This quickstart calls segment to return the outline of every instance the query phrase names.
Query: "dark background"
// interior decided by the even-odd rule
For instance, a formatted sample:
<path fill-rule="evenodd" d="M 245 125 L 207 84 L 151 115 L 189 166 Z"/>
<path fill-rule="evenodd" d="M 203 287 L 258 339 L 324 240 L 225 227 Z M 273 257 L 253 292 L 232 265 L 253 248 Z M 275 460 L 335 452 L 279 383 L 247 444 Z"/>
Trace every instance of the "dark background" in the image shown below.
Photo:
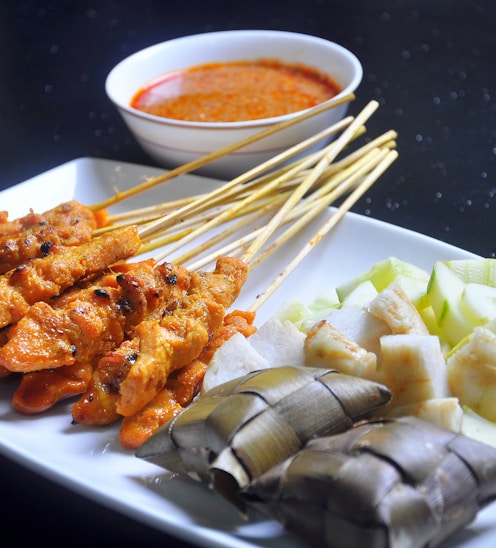
<path fill-rule="evenodd" d="M 355 113 L 373 98 L 382 105 L 368 124 L 371 137 L 391 128 L 398 130 L 399 159 L 353 210 L 421 232 L 488 257 L 496 256 L 496 70 L 496 5 L 493 1 L 379 0 L 193 1 L 55 1 L 37 2 L 0 0 L 0 189 L 20 182 L 50 168 L 79 157 L 94 157 L 149 164 L 154 163 L 141 151 L 104 93 L 105 76 L 117 62 L 139 49 L 170 38 L 217 30 L 262 28 L 302 32 L 325 37 L 348 47 L 361 59 L 365 74 L 351 113 Z M 0 488 L 3 495 L 2 538 L 14 535 L 16 542 L 44 540 L 54 545 L 69 544 L 168 546 L 185 545 L 91 503 L 1 458 L 0 463 Z"/>

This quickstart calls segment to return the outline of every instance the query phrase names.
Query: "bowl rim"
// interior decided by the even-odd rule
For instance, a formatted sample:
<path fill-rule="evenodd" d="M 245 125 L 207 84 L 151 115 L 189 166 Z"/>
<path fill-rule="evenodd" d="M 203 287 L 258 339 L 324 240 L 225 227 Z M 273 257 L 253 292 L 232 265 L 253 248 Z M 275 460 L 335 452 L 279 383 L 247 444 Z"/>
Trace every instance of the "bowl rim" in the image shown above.
<path fill-rule="evenodd" d="M 314 107 L 297 111 L 280 116 L 233 122 L 204 122 L 180 120 L 152 115 L 131 107 L 116 99 L 110 88 L 111 82 L 117 72 L 122 66 L 130 61 L 169 44 L 195 40 L 199 38 L 204 39 L 216 36 L 242 35 L 246 36 L 257 35 L 293 37 L 299 40 L 303 39 L 313 41 L 333 48 L 349 60 L 354 69 L 353 79 L 335 96 L 319 104 L 329 104 L 337 101 L 342 97 L 352 93 L 356 90 L 363 78 L 363 67 L 357 56 L 347 48 L 335 42 L 319 36 L 289 31 L 262 29 L 244 29 L 238 30 L 215 31 L 182 36 L 150 45 L 127 56 L 114 66 L 108 74 L 105 81 L 105 90 L 108 97 L 117 108 L 127 114 L 142 120 L 153 122 L 158 125 L 173 126 L 184 128 L 219 129 L 235 129 L 258 128 L 287 120 L 312 110 Z"/>

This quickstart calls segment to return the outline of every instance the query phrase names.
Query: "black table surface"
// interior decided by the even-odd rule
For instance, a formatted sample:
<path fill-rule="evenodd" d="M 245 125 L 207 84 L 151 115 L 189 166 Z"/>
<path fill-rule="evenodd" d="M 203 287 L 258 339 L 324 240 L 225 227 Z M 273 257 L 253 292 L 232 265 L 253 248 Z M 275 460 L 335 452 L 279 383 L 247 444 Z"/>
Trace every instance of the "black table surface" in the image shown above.
<path fill-rule="evenodd" d="M 368 125 L 371 136 L 392 128 L 398 131 L 399 160 L 352 210 L 426 234 L 490 258 L 496 255 L 496 37 L 496 3 L 488 1 L 452 0 L 351 0 L 195 1 L 110 1 L 92 3 L 75 0 L 28 1 L 0 0 L 0 189 L 7 188 L 55 166 L 80 157 L 102 158 L 155 165 L 136 143 L 103 91 L 106 75 L 117 62 L 139 49 L 175 37 L 212 31 L 259 28 L 295 31 L 324 37 L 348 47 L 361 59 L 365 76 L 351 108 L 354 114 L 373 98 L 382 105 Z M 171 538 L 71 492 L 27 470 L 11 460 L 0 457 L 0 481 L 3 503 L 1 516 L 2 538 L 31 543 L 43 540 L 53 545 L 187 546 L 182 540 Z M 9 208 L 0 201 L 0 209 Z"/>

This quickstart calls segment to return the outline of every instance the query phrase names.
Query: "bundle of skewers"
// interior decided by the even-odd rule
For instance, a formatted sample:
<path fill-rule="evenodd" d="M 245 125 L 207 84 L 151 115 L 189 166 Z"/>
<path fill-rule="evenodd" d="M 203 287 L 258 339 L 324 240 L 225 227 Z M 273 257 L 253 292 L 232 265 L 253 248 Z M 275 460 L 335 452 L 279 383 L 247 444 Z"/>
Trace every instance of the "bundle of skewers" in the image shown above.
<path fill-rule="evenodd" d="M 11 403 L 18 412 L 32 415 L 42 413 L 68 397 L 77 398 L 70 408 L 73 422 L 97 428 L 120 421 L 120 440 L 123 446 L 170 470 L 187 473 L 207 483 L 242 510 L 259 506 L 314 543 L 329 546 L 341 545 L 330 530 L 336 526 L 354 532 L 356 542 L 370 539 L 370 524 L 377 533 L 374 546 L 388 546 L 403 524 L 383 511 L 379 494 L 370 502 L 376 512 L 365 524 L 335 513 L 339 503 L 319 493 L 336 480 L 319 473 L 316 480 L 297 465 L 313 449 L 307 446 L 314 437 L 350 435 L 358 444 L 360 423 L 371 418 L 390 400 L 390 392 L 380 384 L 324 370 L 280 371 L 264 385 L 262 376 L 253 376 L 199 397 L 203 379 L 213 354 L 233 333 L 254 334 L 256 312 L 395 160 L 395 131 L 388 132 L 359 146 L 355 144 L 378 105 L 372 101 L 355 117 L 349 117 L 265 163 L 210 191 L 191 197 L 112 214 L 111 207 L 249 143 L 241 142 L 89 206 L 73 201 L 59 205 L 42 214 L 32 212 L 10 222 L 6 213 L 0 213 L 0 377 L 17 380 Z M 453 481 L 465 473 L 473 501 L 470 511 L 459 513 L 460 503 L 445 507 L 445 492 L 438 492 L 437 507 L 431 499 L 424 501 L 419 517 L 428 515 L 435 525 L 421 537 L 412 533 L 419 521 L 409 520 L 412 542 L 407 546 L 433 545 L 470 521 L 495 495 L 496 470 L 483 469 L 480 460 L 467 458 L 465 453 L 479 450 L 461 437 L 451 437 L 418 421 L 415 428 L 450 455 L 447 461 L 435 458 L 427 479 L 411 481 L 409 470 L 396 470 L 395 481 L 399 489 L 407 482 L 417 499 L 435 477 Z M 327 219 L 287 265 L 261 291 L 247 311 L 232 308 L 252 272 L 322 213 Z M 319 469 L 324 458 L 336 472 L 355 456 L 355 446 L 351 443 L 346 450 L 322 449 L 309 466 Z M 295 491 L 320 481 L 310 498 L 288 505 Z M 316 508 L 315 520 L 309 522 L 294 516 L 298 503 Z M 258 415 L 262 423 L 248 435 L 239 432 Z M 304 153 L 309 147 L 330 136 L 334 139 L 317 152 Z M 236 399 L 227 413 L 215 412 L 220 403 Z M 456 476 L 451 477 L 450 459 L 458 460 Z M 306 114 L 269 131 L 275 131 L 304 118 Z M 387 441 L 387 460 L 395 458 Z M 250 401 L 238 397 L 250 393 Z"/>

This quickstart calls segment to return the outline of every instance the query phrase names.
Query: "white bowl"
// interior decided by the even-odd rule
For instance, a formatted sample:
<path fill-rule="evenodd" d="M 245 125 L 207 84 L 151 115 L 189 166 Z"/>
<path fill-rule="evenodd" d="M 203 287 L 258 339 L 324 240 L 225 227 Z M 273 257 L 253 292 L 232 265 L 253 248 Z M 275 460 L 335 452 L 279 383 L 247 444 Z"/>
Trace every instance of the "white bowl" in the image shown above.
<path fill-rule="evenodd" d="M 210 62 L 220 62 L 266 58 L 277 59 L 283 62 L 300 63 L 329 74 L 342 89 L 335 99 L 355 91 L 361 81 L 363 72 L 362 67 L 356 56 L 342 46 L 318 37 L 289 32 L 266 30 L 236 30 L 200 34 L 175 39 L 154 45 L 132 55 L 117 64 L 109 74 L 106 81 L 106 93 L 119 111 L 128 127 L 142 147 L 159 165 L 168 168 L 179 166 L 266 128 L 295 114 L 249 121 L 221 123 L 214 122 L 206 123 L 176 120 L 147 114 L 131 107 L 130 102 L 139 88 L 149 81 L 167 72 Z M 203 167 L 198 173 L 223 179 L 230 179 L 263 162 L 341 119 L 346 113 L 349 104 L 345 103 L 240 149 Z"/>

